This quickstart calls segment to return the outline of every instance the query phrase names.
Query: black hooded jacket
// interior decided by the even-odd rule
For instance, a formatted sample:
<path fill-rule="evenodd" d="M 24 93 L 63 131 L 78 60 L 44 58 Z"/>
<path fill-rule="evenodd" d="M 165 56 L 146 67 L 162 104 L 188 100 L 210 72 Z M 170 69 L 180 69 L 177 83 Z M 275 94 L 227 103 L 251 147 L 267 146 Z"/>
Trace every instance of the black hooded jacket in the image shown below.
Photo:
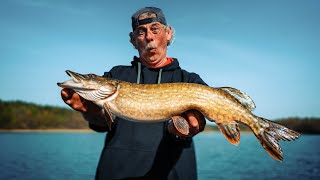
<path fill-rule="evenodd" d="M 96 179 L 181 179 L 185 180 L 190 179 L 197 179 L 196 163 L 194 147 L 192 139 L 178 139 L 167 132 L 167 122 L 155 123 L 138 123 L 116 118 L 111 131 L 107 133 L 104 147 L 97 168 Z M 197 83 L 206 85 L 204 81 L 197 74 L 188 72 L 180 68 L 177 58 L 171 63 L 161 68 L 149 68 L 140 63 L 136 57 L 131 66 L 115 66 L 108 72 L 104 73 L 104 77 L 108 77 L 133 83 L 147 84 L 180 82 Z M 108 130 L 89 123 L 90 128 L 100 132 Z"/>

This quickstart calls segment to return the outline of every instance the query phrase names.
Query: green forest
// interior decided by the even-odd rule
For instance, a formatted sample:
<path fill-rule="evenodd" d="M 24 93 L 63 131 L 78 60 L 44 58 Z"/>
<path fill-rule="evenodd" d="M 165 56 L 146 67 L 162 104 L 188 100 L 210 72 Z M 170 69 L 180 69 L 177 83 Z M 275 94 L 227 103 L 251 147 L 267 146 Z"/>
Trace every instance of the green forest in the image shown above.
<path fill-rule="evenodd" d="M 81 113 L 75 111 L 67 108 L 43 105 L 38 105 L 33 103 L 29 103 L 21 101 L 4 101 L 0 100 L 0 130 L 23 129 L 88 129 L 88 124 L 82 117 Z M 290 118 L 276 119 L 272 121 L 274 121 L 296 131 L 300 133 L 311 134 L 320 134 L 320 118 L 304 118 L 292 117 Z M 205 131 L 216 131 L 219 129 L 214 125 L 207 125 Z M 250 131 L 248 127 L 240 123 L 240 131 Z"/>
<path fill-rule="evenodd" d="M 83 119 L 82 114 L 73 110 L 65 108 L 50 106 L 43 105 L 39 105 L 32 103 L 28 103 L 20 101 L 0 101 L 0 129 L 81 129 L 88 128 L 88 123 Z"/>

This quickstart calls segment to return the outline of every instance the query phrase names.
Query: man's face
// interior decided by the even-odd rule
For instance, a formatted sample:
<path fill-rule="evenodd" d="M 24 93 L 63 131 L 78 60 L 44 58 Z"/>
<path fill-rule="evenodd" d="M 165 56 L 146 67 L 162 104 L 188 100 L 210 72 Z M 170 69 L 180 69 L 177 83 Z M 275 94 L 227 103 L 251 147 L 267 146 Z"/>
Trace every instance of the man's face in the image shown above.
<path fill-rule="evenodd" d="M 165 26 L 158 22 L 154 22 L 147 24 L 138 26 L 134 32 L 132 42 L 138 50 L 139 52 L 140 58 L 141 58 L 150 65 L 155 65 L 165 58 L 166 58 L 166 53 L 168 41 L 171 39 L 172 33 L 170 26 L 166 29 L 165 30 Z"/>

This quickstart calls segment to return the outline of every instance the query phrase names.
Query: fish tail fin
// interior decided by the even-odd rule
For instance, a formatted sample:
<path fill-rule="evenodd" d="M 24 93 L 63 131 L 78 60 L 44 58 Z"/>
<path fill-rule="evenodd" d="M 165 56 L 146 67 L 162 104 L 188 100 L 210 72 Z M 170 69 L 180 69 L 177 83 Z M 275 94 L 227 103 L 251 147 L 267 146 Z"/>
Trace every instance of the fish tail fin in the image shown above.
<path fill-rule="evenodd" d="M 279 143 L 279 140 L 290 141 L 299 138 L 300 134 L 294 131 L 289 129 L 284 126 L 266 119 L 260 117 L 256 117 L 259 119 L 259 123 L 262 127 L 262 129 L 257 131 L 256 133 L 254 130 L 254 133 L 258 139 L 265 150 L 275 159 L 279 161 L 283 161 L 283 153 Z"/>

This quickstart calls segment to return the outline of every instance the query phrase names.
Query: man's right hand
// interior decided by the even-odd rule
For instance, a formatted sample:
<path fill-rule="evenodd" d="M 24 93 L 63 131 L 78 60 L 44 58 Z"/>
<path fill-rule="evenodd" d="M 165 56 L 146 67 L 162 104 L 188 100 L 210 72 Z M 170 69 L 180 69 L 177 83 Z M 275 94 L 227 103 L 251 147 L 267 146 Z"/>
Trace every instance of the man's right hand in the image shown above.
<path fill-rule="evenodd" d="M 101 111 L 101 108 L 94 104 L 93 102 L 85 100 L 85 99 L 80 96 L 74 91 L 71 89 L 67 88 L 63 88 L 61 91 L 61 96 L 64 102 L 72 108 L 77 111 L 84 113 L 97 113 Z"/>
<path fill-rule="evenodd" d="M 81 112 L 83 115 L 84 119 L 86 119 L 89 123 L 90 128 L 96 131 L 100 132 L 104 132 L 108 131 L 107 126 L 108 126 L 107 121 L 111 121 L 109 118 L 106 122 L 105 116 L 101 108 L 92 102 L 84 99 L 81 96 L 71 89 L 67 88 L 65 88 L 61 90 L 61 96 L 64 102 L 70 106 L 72 108 L 77 111 Z"/>

